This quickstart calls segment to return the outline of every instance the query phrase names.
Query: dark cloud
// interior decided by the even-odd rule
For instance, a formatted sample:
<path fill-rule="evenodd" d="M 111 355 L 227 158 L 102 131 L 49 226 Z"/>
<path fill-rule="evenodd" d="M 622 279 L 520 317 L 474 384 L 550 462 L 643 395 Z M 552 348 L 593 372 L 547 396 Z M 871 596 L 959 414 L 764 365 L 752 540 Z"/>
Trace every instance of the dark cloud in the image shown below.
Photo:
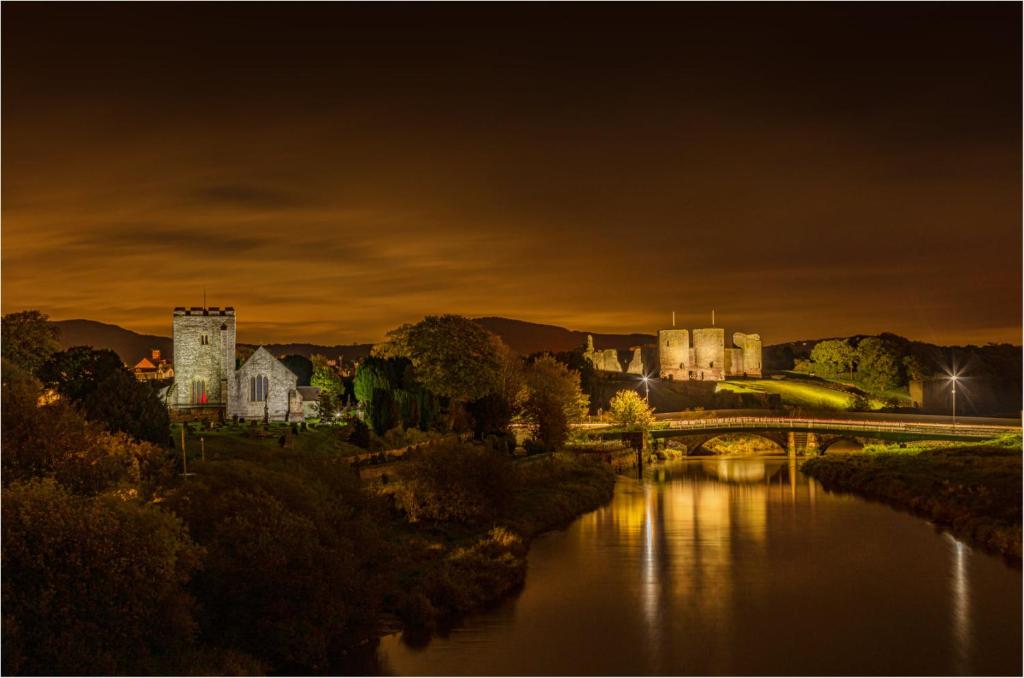
<path fill-rule="evenodd" d="M 261 340 L 309 339 L 326 343 L 373 340 L 397 324 L 439 311 L 509 316 L 599 331 L 653 331 L 677 310 L 681 323 L 703 324 L 714 307 L 727 326 L 762 332 L 767 341 L 883 330 L 937 341 L 1019 340 L 1021 317 L 1020 6 L 1016 5 L 701 4 L 472 6 L 254 5 L 243 14 L 218 4 L 87 5 L 9 3 L 4 6 L 3 303 L 167 333 L 172 306 L 198 303 L 207 288 L 211 304 L 233 305 Z"/>
<path fill-rule="evenodd" d="M 190 193 L 189 197 L 196 199 L 200 202 L 244 209 L 268 209 L 279 210 L 297 207 L 308 204 L 308 200 L 303 200 L 299 196 L 275 189 L 242 184 L 224 184 L 197 188 Z"/>

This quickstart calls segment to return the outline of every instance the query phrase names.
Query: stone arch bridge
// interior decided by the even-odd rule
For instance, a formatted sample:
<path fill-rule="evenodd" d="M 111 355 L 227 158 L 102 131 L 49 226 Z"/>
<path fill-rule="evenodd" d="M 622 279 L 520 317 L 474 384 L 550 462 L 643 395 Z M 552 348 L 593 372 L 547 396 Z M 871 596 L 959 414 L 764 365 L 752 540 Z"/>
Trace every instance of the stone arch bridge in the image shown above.
<path fill-rule="evenodd" d="M 715 417 L 702 419 L 673 418 L 669 415 L 662 415 L 661 421 L 668 423 L 668 427 L 651 430 L 653 439 L 678 439 L 685 443 L 689 451 L 694 451 L 710 440 L 728 433 L 749 433 L 771 440 L 791 454 L 821 454 L 839 440 L 848 440 L 863 444 L 880 441 L 907 442 L 919 440 L 956 441 L 980 441 L 1020 430 L 1020 426 L 1006 423 L 992 424 L 967 423 L 957 424 L 944 421 L 898 420 L 848 419 L 813 417 L 752 416 Z"/>

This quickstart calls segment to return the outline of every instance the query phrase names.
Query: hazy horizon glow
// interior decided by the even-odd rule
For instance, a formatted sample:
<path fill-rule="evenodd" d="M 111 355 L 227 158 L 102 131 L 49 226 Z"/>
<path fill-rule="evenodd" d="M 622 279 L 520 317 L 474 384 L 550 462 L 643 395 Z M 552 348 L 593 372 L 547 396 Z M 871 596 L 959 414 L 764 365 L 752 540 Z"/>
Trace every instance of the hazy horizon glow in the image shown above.
<path fill-rule="evenodd" d="M 4 312 L 36 307 L 57 319 L 87 318 L 167 337 L 173 306 L 210 304 L 238 309 L 240 341 L 340 344 L 377 341 L 390 328 L 437 312 L 501 316 L 598 332 L 655 332 L 675 313 L 680 327 L 707 326 L 714 307 L 720 327 L 760 333 L 766 343 L 884 331 L 939 344 L 1021 342 L 1021 9 L 1019 5 L 542 6 L 252 5 L 87 5 L 7 4 L 2 7 L 4 104 L 2 299 Z"/>

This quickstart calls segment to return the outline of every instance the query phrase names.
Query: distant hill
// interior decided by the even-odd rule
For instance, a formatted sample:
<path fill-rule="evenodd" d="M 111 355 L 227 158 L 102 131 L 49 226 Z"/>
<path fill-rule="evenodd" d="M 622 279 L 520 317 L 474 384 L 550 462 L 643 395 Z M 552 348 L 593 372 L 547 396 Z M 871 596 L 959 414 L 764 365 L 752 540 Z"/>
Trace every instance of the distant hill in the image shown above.
<path fill-rule="evenodd" d="M 173 343 L 171 338 L 162 336 L 142 334 L 115 325 L 83 319 L 53 321 L 49 324 L 58 328 L 60 332 L 60 342 L 63 348 L 75 346 L 91 346 L 95 348 L 109 349 L 115 351 L 125 363 L 132 365 L 145 356 L 153 349 L 159 349 L 164 356 L 171 357 Z"/>
<path fill-rule="evenodd" d="M 153 349 L 159 349 L 166 358 L 173 358 L 173 342 L 170 337 L 142 334 L 115 325 L 84 319 L 53 321 L 50 324 L 60 329 L 60 341 L 63 348 L 82 345 L 113 350 L 130 366 L 146 355 Z M 263 344 L 273 355 L 290 354 L 299 354 L 307 357 L 318 353 L 333 357 L 341 355 L 349 361 L 369 354 L 372 344 L 361 344 L 326 346 L 306 343 L 288 343 L 286 344 Z"/>
<path fill-rule="evenodd" d="M 562 327 L 498 317 L 483 317 L 475 320 L 481 325 L 498 336 L 516 352 L 525 355 L 543 351 L 557 352 L 573 350 L 585 344 L 587 334 L 592 334 L 597 348 L 612 348 L 623 350 L 636 346 L 656 343 L 656 336 L 644 334 L 610 334 L 571 330 Z M 85 345 L 114 350 L 125 363 L 132 364 L 154 349 L 159 349 L 165 357 L 173 358 L 173 343 L 170 337 L 142 334 L 115 325 L 83 319 L 51 321 L 60 331 L 63 348 L 79 345 Z M 368 355 L 373 345 L 368 343 L 330 346 L 307 343 L 276 343 L 263 345 L 274 355 L 296 354 L 308 357 L 314 354 L 323 354 L 331 357 L 342 356 L 349 361 Z"/>
<path fill-rule="evenodd" d="M 584 345 L 588 334 L 592 334 L 595 346 L 600 349 L 611 348 L 623 350 L 636 346 L 656 343 L 656 336 L 646 334 L 606 334 L 566 329 L 559 326 L 534 323 L 499 317 L 476 318 L 476 322 L 498 336 L 515 351 L 526 355 L 542 351 L 558 352 L 572 350 Z"/>

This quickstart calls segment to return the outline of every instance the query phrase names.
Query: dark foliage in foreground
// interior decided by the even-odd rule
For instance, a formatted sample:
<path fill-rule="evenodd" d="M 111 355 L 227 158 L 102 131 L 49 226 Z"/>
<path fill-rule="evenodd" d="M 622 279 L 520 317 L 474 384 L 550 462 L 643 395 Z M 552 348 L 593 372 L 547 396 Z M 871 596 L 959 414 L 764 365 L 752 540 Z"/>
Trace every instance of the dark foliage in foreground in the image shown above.
<path fill-rule="evenodd" d="M 1021 454 L 1018 437 L 1017 447 L 990 445 L 975 445 L 909 453 L 905 452 L 831 455 L 807 460 L 800 469 L 820 481 L 828 489 L 847 491 L 882 500 L 925 516 L 963 538 L 1016 559 L 1021 559 L 1022 501 L 1022 479 Z"/>
<path fill-rule="evenodd" d="M 356 476 L 344 460 L 333 456 L 282 452 L 256 461 L 231 460 L 196 464 L 196 476 L 178 486 L 166 499 L 166 508 L 182 517 L 194 539 L 207 551 L 202 570 L 195 574 L 190 587 L 200 604 L 199 622 L 202 639 L 217 646 L 231 647 L 260 658 L 279 671 L 325 671 L 331 658 L 341 655 L 372 635 L 379 612 L 382 585 L 380 573 L 387 569 L 385 548 L 371 513 L 371 499 L 362 492 Z"/>
<path fill-rule="evenodd" d="M 543 457 L 517 463 L 487 447 L 449 440 L 434 444 L 381 494 L 362 485 L 340 446 L 329 445 L 330 437 L 299 433 L 295 450 L 267 446 L 229 429 L 208 435 L 208 462 L 193 458 L 187 480 L 179 475 L 178 459 L 161 447 L 102 430 L 65 401 L 39 407 L 40 382 L 15 368 L 3 371 L 3 670 L 5 674 L 184 674 L 335 673 L 382 631 L 381 619 L 400 618 L 407 626 L 429 629 L 502 597 L 524 582 L 528 539 L 610 499 L 614 480 L 608 468 L 569 457 Z"/>
<path fill-rule="evenodd" d="M 51 479 L 7 486 L 3 499 L 3 673 L 8 674 L 114 674 L 159 672 L 167 658 L 191 647 L 194 626 L 191 599 L 182 586 L 197 564 L 201 551 L 187 536 L 178 518 L 151 505 L 112 495 L 87 497 L 71 493 Z"/>

